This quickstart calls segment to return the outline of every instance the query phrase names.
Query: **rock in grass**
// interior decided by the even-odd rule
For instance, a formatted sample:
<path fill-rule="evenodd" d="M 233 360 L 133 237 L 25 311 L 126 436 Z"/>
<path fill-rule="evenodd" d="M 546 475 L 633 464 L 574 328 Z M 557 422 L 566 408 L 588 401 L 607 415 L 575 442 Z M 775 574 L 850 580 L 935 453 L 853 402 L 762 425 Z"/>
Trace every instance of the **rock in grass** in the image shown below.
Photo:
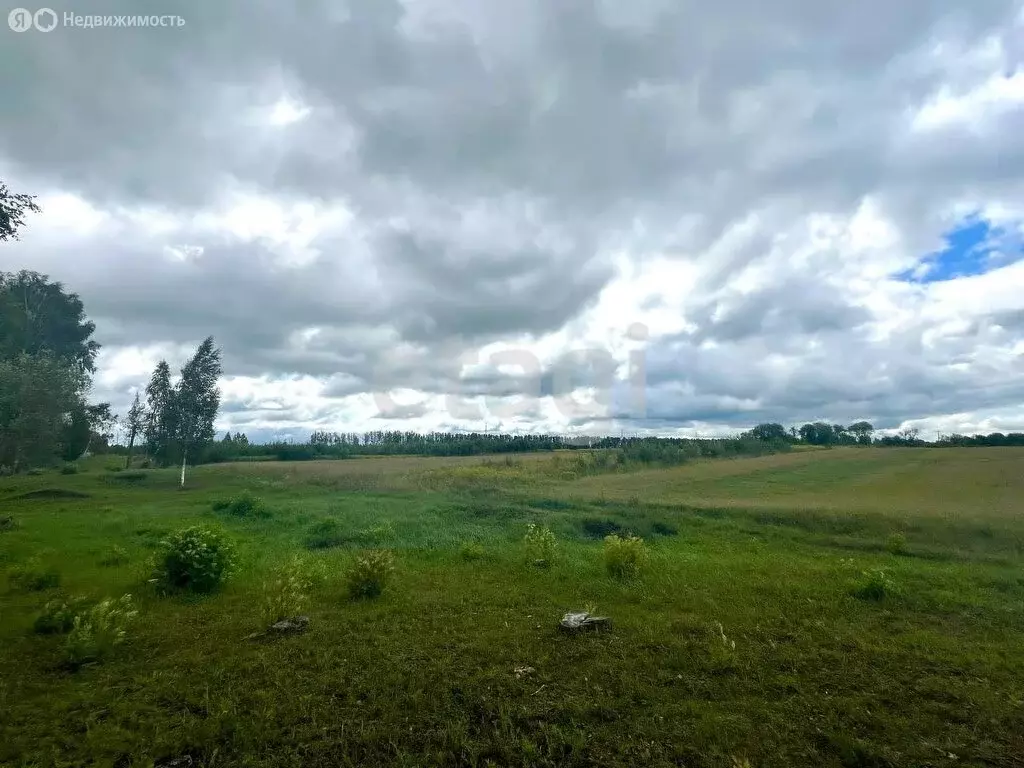
<path fill-rule="evenodd" d="M 562 631 L 573 633 L 592 631 L 597 632 L 610 630 L 611 626 L 611 619 L 608 617 L 600 617 L 592 616 L 586 612 L 569 612 L 564 615 L 559 626 Z"/>
<path fill-rule="evenodd" d="M 298 616 L 279 621 L 270 626 L 268 631 L 273 633 L 284 634 L 302 633 L 307 629 L 309 622 L 309 616 Z"/>
<path fill-rule="evenodd" d="M 251 640 L 261 638 L 268 636 L 281 635 L 298 634 L 302 633 L 308 628 L 309 620 L 309 616 L 298 616 L 277 621 L 266 630 L 249 635 L 246 639 Z"/>

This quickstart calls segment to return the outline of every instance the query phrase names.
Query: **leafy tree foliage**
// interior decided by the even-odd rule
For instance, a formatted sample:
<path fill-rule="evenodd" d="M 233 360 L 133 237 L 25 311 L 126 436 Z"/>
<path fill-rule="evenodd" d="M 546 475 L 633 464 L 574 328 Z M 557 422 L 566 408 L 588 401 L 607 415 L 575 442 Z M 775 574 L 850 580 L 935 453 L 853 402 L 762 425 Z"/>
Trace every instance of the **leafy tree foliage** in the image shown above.
<path fill-rule="evenodd" d="M 40 209 L 35 202 L 35 197 L 30 195 L 12 193 L 3 182 L 0 182 L 0 241 L 18 240 L 18 230 L 23 226 L 25 214 L 31 212 L 39 213 Z"/>
<path fill-rule="evenodd" d="M 94 372 L 94 360 L 101 345 L 89 339 L 95 329 L 95 324 L 86 320 L 82 303 L 76 294 L 66 292 L 60 282 L 50 282 L 46 275 L 23 270 L 15 274 L 0 273 L 0 358 L 8 359 L 22 353 L 32 355 L 46 351 L 88 373 Z"/>

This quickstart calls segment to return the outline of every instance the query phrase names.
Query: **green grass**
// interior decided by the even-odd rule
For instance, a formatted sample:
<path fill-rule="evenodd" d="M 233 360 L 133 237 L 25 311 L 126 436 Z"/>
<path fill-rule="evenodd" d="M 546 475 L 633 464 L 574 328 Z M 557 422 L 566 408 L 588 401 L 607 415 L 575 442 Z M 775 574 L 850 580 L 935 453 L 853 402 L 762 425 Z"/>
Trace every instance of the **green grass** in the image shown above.
<path fill-rule="evenodd" d="M 74 476 L 55 472 L 0 480 L 0 516 L 13 521 L 0 531 L 0 766 L 146 766 L 186 754 L 208 766 L 734 766 L 748 759 L 750 766 L 1012 766 L 1024 764 L 1024 450 L 974 449 L 839 449 L 693 463 L 679 468 L 580 476 L 566 457 L 526 456 L 511 460 L 398 458 L 292 464 L 260 462 L 199 468 L 180 492 L 174 470 L 137 471 L 126 481 L 87 461 Z M 225 529 L 237 545 L 238 573 L 213 595 L 162 595 L 148 581 L 159 542 L 170 531 L 196 524 Z M 97 601 L 130 593 L 138 612 L 127 639 L 101 663 L 70 671 L 62 663 L 64 636 L 32 631 L 45 604 L 61 596 Z M 246 639 L 263 628 L 263 586 L 271 573 L 300 553 L 327 575 L 310 589 L 307 633 L 273 639 Z M 351 600 L 345 577 L 361 552 L 385 548 L 394 554 L 395 570 L 378 598 Z M 605 568 L 602 539 L 611 532 L 643 536 L 650 556 L 636 579 L 616 579 Z M 546 570 L 528 565 L 522 539 L 530 522 L 550 527 L 559 539 L 557 555 Z M 613 617 L 613 632 L 575 637 L 557 631 L 559 617 L 575 608 Z M 218 501 L 259 498 L 262 514 L 232 514 Z M 26 573 L 60 573 L 37 590 L 24 588 Z M 308 546 L 318 525 L 334 537 L 329 546 Z M 886 574 L 885 590 L 865 589 L 879 570 Z"/>

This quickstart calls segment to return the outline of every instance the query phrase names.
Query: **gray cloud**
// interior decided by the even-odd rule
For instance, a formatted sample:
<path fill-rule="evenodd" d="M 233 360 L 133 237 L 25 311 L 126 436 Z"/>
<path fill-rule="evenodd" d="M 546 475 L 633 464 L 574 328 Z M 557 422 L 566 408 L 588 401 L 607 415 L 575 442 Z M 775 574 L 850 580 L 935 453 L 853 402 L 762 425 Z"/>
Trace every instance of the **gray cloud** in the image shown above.
<path fill-rule="evenodd" d="M 1024 197 L 1024 113 L 1009 108 L 978 126 L 953 123 L 919 134 L 909 130 L 909 114 L 942 90 L 963 95 L 989 74 L 996 60 L 971 53 L 988 38 L 1002 41 L 1005 68 L 1022 62 L 1018 1 L 908 3 L 727 0 L 700 7 L 661 0 L 471 3 L 364 0 L 289 3 L 176 3 L 185 28 L 61 30 L 4 35 L 0 51 L 0 169 L 18 189 L 74 192 L 113 217 L 102 229 L 70 241 L 33 233 L 0 253 L 0 268 L 30 267 L 49 272 L 80 292 L 108 350 L 150 343 L 190 344 L 212 332 L 224 347 L 229 375 L 319 376 L 327 399 L 402 387 L 433 393 L 551 396 L 568 357 L 533 378 L 486 374 L 460 379 L 461 359 L 480 344 L 503 340 L 517 343 L 575 327 L 617 278 L 613 256 L 640 266 L 661 249 L 698 266 L 694 284 L 673 310 L 693 329 L 653 341 L 649 353 L 649 423 L 741 423 L 833 413 L 893 420 L 1019 403 L 1013 347 L 1020 339 L 1019 309 L 1008 309 L 934 345 L 922 341 L 931 321 L 912 323 L 881 343 L 872 333 L 871 291 L 849 288 L 862 265 L 826 248 L 800 259 L 780 235 L 809 213 L 849 215 L 869 197 L 896 224 L 908 259 L 933 247 L 953 203 L 1011 203 Z M 200 222 L 240 190 L 289 204 L 344 205 L 352 219 L 331 223 L 304 243 L 305 263 L 283 264 L 289 248 L 269 237 L 224 233 Z M 305 119 L 275 127 L 263 119 L 282 97 L 308 109 Z M 573 381 L 608 381 L 614 368 L 571 363 Z M 170 235 L 129 214 L 155 210 L 180 222 Z M 91 3 L 89 14 L 136 13 L 135 4 Z M 166 247 L 201 247 L 201 255 L 175 261 Z"/>

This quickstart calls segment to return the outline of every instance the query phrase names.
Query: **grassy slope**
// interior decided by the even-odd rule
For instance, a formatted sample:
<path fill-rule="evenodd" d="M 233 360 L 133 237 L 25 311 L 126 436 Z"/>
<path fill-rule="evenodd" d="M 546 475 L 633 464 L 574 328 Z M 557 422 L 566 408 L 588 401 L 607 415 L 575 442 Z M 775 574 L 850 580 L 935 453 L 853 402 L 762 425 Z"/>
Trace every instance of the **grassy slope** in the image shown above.
<path fill-rule="evenodd" d="M 543 456 L 483 464 L 478 460 L 401 459 L 223 466 L 200 469 L 186 492 L 174 491 L 174 473 L 160 471 L 128 484 L 96 465 L 88 473 L 0 480 L 0 514 L 17 518 L 17 529 L 0 533 L 0 569 L 9 570 L 32 557 L 61 571 L 63 592 L 96 596 L 134 593 L 143 613 L 130 642 L 111 662 L 74 673 L 59 671 L 59 639 L 30 635 L 31 620 L 52 592 L 22 592 L 0 579 L 0 670 L 0 765 L 142 765 L 186 753 L 209 765 L 632 765 L 733 766 L 736 757 L 758 766 L 1011 766 L 1024 764 L 1024 570 L 1024 451 L 1016 449 L 849 449 L 700 463 L 674 469 L 576 478 L 564 460 Z M 393 587 L 377 602 L 352 604 L 335 579 L 314 594 L 310 633 L 269 643 L 242 640 L 258 627 L 259 585 L 268 566 L 301 549 L 306 528 L 328 515 L 354 535 L 388 520 L 394 533 L 378 533 L 376 543 L 397 549 L 400 566 Z M 191 522 L 221 523 L 238 539 L 242 570 L 222 593 L 206 598 L 158 598 L 146 589 L 147 559 L 162 534 Z M 637 530 L 651 540 L 655 559 L 642 581 L 624 586 L 603 575 L 597 538 L 612 525 Z M 548 573 L 523 566 L 518 542 L 528 521 L 547 521 L 562 539 L 560 561 Z M 616 620 L 611 635 L 567 638 L 553 629 L 563 611 L 590 604 Z M 246 487 L 263 496 L 275 513 L 267 520 L 234 520 L 210 511 L 210 502 Z M 869 566 L 890 570 L 901 592 L 876 605 L 850 597 L 849 589 Z M 88 498 L 18 500 L 24 492 L 54 488 L 88 493 Z M 483 541 L 487 557 L 468 563 L 456 556 L 459 541 Z M 316 553 L 336 574 L 353 554 L 350 547 Z M 890 555 L 883 544 L 894 530 L 906 533 L 910 555 Z M 116 544 L 128 550 L 129 562 L 109 568 L 98 564 Z M 717 621 L 737 647 L 729 653 L 717 638 Z M 521 664 L 535 669 L 520 678 L 512 671 Z"/>

